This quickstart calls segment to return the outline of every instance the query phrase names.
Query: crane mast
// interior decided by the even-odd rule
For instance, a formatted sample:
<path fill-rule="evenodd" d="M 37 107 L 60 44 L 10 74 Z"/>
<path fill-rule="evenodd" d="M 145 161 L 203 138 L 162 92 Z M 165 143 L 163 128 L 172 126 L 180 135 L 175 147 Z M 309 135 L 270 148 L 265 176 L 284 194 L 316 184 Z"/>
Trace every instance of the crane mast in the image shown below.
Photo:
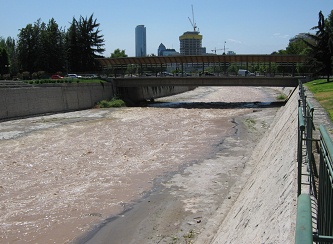
<path fill-rule="evenodd" d="M 193 28 L 194 32 L 196 32 L 196 30 L 197 26 L 195 22 L 194 15 L 193 5 L 191 5 L 192 7 L 192 21 L 189 16 L 188 18 Z"/>

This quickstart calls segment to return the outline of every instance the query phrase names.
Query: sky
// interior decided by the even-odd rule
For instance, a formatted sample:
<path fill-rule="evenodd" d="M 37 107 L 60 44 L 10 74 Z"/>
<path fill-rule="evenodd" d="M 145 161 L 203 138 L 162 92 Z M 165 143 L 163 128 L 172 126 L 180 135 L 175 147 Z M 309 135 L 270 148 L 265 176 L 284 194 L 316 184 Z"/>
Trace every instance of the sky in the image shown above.
<path fill-rule="evenodd" d="M 0 16 L 0 37 L 5 38 L 10 37 L 17 38 L 20 29 L 34 23 L 39 19 L 47 24 L 53 17 L 60 27 L 68 28 L 74 16 L 77 20 L 80 16 L 90 17 L 91 13 L 100 25 L 100 29 L 105 41 L 105 49 L 104 56 L 108 57 L 118 48 L 125 51 L 128 56 L 135 56 L 135 26 L 140 25 L 146 25 L 147 54 L 157 54 L 158 47 L 162 43 L 168 48 L 179 50 L 179 36 L 185 32 L 194 30 L 189 19 L 193 20 L 192 11 L 193 5 L 194 20 L 203 38 L 201 46 L 206 47 L 207 53 L 213 53 L 221 54 L 225 51 L 233 51 L 237 54 L 267 54 L 286 48 L 291 38 L 300 33 L 311 32 L 311 28 L 318 24 L 318 11 L 322 11 L 326 19 L 333 8 L 333 0 L 169 0 L 165 1 L 159 0 L 97 0 L 93 1 L 83 0 L 0 0 L 1 11 Z"/>

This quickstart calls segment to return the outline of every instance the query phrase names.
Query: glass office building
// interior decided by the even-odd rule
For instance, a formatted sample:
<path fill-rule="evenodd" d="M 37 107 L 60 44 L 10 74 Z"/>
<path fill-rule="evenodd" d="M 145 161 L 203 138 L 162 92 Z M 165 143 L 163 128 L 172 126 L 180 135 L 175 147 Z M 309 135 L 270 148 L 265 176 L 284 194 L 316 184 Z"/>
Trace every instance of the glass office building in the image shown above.
<path fill-rule="evenodd" d="M 146 27 L 143 25 L 137 25 L 135 29 L 135 49 L 136 57 L 142 57 L 147 56 L 146 43 Z"/>

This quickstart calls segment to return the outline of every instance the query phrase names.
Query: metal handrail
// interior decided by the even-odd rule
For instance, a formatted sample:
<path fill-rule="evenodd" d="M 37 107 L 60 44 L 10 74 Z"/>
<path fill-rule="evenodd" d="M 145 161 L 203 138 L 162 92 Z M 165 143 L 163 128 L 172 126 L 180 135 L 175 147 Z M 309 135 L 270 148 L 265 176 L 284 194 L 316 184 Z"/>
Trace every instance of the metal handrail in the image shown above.
<path fill-rule="evenodd" d="M 295 239 L 295 244 L 313 244 L 312 227 L 311 202 L 310 195 L 306 194 L 302 194 L 298 196 L 297 208 L 296 229 L 295 234 L 296 232 Z"/>
<path fill-rule="evenodd" d="M 298 195 L 297 214 L 295 243 L 312 243 L 312 241 L 319 243 L 333 243 L 333 143 L 324 126 L 320 125 L 319 129 L 320 133 L 320 139 L 314 139 L 312 132 L 314 129 L 313 116 L 314 108 L 311 103 L 307 101 L 302 82 L 299 83 L 300 96 L 298 114 L 298 150 L 297 154 L 298 168 Z M 318 192 L 315 182 L 315 176 L 317 176 L 315 162 L 312 150 L 312 145 L 313 141 L 319 141 L 319 151 L 320 159 L 319 163 Z M 301 190 L 302 180 L 302 174 L 303 162 L 306 164 L 309 176 L 307 185 L 310 185 L 309 194 L 302 194 Z M 311 198 L 317 202 L 317 206 L 311 206 Z M 315 232 L 312 226 L 312 219 L 316 221 Z M 317 208 L 317 212 L 312 210 Z M 303 156 L 303 150 L 305 153 Z"/>
<path fill-rule="evenodd" d="M 320 151 L 319 182 L 318 205 L 318 212 L 317 221 L 318 235 L 333 236 L 333 170 L 332 166 L 333 162 L 333 145 L 332 141 L 323 125 L 320 125 Z"/>

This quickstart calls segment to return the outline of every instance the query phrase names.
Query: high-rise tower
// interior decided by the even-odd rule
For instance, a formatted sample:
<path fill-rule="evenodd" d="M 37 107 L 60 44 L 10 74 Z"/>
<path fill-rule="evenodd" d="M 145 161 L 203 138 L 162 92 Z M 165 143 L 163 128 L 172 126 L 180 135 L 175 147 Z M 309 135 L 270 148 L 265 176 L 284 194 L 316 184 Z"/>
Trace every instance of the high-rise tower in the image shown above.
<path fill-rule="evenodd" d="M 136 57 L 143 57 L 147 55 L 146 46 L 146 27 L 143 25 L 137 25 L 135 29 L 135 49 Z"/>
<path fill-rule="evenodd" d="M 202 35 L 200 35 L 198 31 L 188 31 L 179 37 L 180 43 L 180 54 L 183 55 L 201 55 L 203 54 L 202 41 Z"/>
<path fill-rule="evenodd" d="M 180 54 L 183 55 L 201 55 L 203 54 L 202 41 L 202 35 L 199 34 L 200 32 L 196 30 L 197 26 L 194 19 L 194 15 L 193 4 L 192 6 L 192 21 L 189 17 L 189 20 L 193 28 L 193 31 L 189 31 L 184 33 L 184 34 L 179 37 L 180 43 Z"/>

